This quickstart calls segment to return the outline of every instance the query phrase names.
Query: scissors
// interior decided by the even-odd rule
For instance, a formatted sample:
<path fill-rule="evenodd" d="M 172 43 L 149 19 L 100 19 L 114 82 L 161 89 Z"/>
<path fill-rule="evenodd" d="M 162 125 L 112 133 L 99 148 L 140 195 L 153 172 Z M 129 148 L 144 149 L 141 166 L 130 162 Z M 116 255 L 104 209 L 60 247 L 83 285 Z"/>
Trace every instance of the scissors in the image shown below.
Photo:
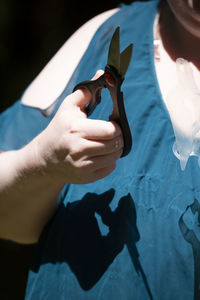
<path fill-rule="evenodd" d="M 111 114 L 109 117 L 110 122 L 112 120 L 117 122 L 121 128 L 124 140 L 124 148 L 121 157 L 125 156 L 130 152 L 132 145 L 132 138 L 131 133 L 126 115 L 124 104 L 123 93 L 121 90 L 121 86 L 124 80 L 124 76 L 128 68 L 130 61 L 132 53 L 133 46 L 132 42 L 121 54 L 120 51 L 120 26 L 118 26 L 115 31 L 112 37 L 109 48 L 107 64 L 104 69 L 105 73 L 95 80 L 89 80 L 83 81 L 79 83 L 74 87 L 73 91 L 74 91 L 80 88 L 86 88 L 91 92 L 92 98 L 89 104 L 85 108 L 85 112 L 88 116 L 101 101 L 101 92 L 103 88 L 107 88 L 109 91 L 112 99 L 113 105 L 113 109 Z"/>

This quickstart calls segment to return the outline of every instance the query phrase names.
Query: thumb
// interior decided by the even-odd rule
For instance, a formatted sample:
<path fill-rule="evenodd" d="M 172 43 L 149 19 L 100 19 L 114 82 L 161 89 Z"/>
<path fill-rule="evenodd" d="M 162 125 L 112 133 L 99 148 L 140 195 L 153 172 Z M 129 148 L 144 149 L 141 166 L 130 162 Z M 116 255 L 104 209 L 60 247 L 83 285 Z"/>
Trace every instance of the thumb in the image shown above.
<path fill-rule="evenodd" d="M 70 95 L 70 101 L 72 104 L 77 106 L 81 108 L 82 109 L 89 103 L 92 97 L 91 93 L 88 89 L 84 87 L 77 90 Z M 103 70 L 98 70 L 92 79 L 93 80 L 95 80 L 99 78 L 104 72 Z"/>

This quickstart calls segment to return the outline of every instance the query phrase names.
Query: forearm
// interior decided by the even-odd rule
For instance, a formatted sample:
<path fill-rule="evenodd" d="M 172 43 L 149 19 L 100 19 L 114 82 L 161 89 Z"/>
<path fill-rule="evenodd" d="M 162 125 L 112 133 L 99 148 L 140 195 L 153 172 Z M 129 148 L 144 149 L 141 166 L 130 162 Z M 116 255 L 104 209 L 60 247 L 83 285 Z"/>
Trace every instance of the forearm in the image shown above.
<path fill-rule="evenodd" d="M 56 209 L 57 203 L 56 199 L 63 186 L 63 183 L 57 182 L 50 174 L 46 172 L 45 168 L 37 153 L 36 141 L 33 141 L 21 150 L 4 152 L 0 154 L 0 237 L 13 240 L 24 243 L 31 243 L 37 241 L 40 234 L 43 228 L 50 218 Z"/>
<path fill-rule="evenodd" d="M 92 120 L 87 118 L 84 112 L 84 107 L 90 100 L 91 96 L 88 91 L 78 90 L 67 97 L 62 103 L 56 114 L 44 131 L 23 148 L 17 151 L 12 151 L 0 154 L 0 237 L 14 240 L 20 242 L 29 243 L 37 241 L 42 230 L 55 211 L 57 204 L 57 197 L 65 183 L 76 184 L 83 184 L 93 182 L 105 177 L 115 169 L 116 165 L 116 161 L 120 158 L 123 151 L 123 137 L 119 126 L 113 122 L 108 122 L 101 120 Z"/>

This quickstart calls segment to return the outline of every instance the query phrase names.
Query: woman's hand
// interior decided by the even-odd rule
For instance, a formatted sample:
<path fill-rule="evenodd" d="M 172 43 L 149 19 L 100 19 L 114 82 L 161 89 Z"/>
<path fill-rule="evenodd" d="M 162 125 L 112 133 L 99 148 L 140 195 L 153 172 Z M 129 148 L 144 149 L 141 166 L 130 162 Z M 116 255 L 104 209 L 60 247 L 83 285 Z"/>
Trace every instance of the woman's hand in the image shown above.
<path fill-rule="evenodd" d="M 78 90 L 70 95 L 64 100 L 55 116 L 45 130 L 36 137 L 22 149 L 15 151 L 8 151 L 0 154 L 0 238 L 10 239 L 22 243 L 32 243 L 37 241 L 44 227 L 52 216 L 57 208 L 57 197 L 63 187 L 66 183 L 77 183 L 81 184 L 95 181 L 104 177 L 114 170 L 116 164 L 116 160 L 122 155 L 123 144 L 122 133 L 117 123 L 98 120 L 91 120 L 87 118 L 84 112 L 85 105 L 90 101 L 91 97 L 90 93 L 86 90 Z"/>
<path fill-rule="evenodd" d="M 90 92 L 85 89 L 76 91 L 64 100 L 52 121 L 40 136 L 38 136 L 37 143 L 39 156 L 46 172 L 55 178 L 56 181 L 81 184 L 95 181 L 104 177 L 113 171 L 116 166 L 116 160 L 121 156 L 123 149 L 123 140 L 121 131 L 118 125 L 114 122 L 110 122 L 99 120 L 88 119 L 84 112 L 84 108 L 91 98 Z"/>

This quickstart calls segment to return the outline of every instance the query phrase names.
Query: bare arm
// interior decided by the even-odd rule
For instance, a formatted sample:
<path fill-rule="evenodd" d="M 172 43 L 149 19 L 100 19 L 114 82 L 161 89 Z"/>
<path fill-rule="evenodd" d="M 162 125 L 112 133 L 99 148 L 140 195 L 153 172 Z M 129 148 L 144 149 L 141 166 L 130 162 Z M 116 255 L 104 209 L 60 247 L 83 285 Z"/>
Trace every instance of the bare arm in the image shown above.
<path fill-rule="evenodd" d="M 44 174 L 42 165 L 36 154 L 36 142 L 32 142 L 24 148 L 16 151 L 10 151 L 0 154 L 0 237 L 24 243 L 31 243 L 36 242 L 42 229 L 52 215 L 56 207 L 56 198 L 62 186 L 55 182 L 53 183 L 51 178 L 48 174 Z"/>
<path fill-rule="evenodd" d="M 61 105 L 57 113 L 46 129 L 22 149 L 15 151 L 10 151 L 0 154 L 0 237 L 9 239 L 24 243 L 31 243 L 37 241 L 43 228 L 51 217 L 55 210 L 57 205 L 57 197 L 65 183 L 75 183 L 82 184 L 92 182 L 102 178 L 106 176 L 114 170 L 116 166 L 116 160 L 121 156 L 123 145 L 123 141 L 120 128 L 115 123 L 98 120 L 88 120 L 82 108 L 87 104 L 90 99 L 89 92 L 78 90 L 66 98 Z"/>

